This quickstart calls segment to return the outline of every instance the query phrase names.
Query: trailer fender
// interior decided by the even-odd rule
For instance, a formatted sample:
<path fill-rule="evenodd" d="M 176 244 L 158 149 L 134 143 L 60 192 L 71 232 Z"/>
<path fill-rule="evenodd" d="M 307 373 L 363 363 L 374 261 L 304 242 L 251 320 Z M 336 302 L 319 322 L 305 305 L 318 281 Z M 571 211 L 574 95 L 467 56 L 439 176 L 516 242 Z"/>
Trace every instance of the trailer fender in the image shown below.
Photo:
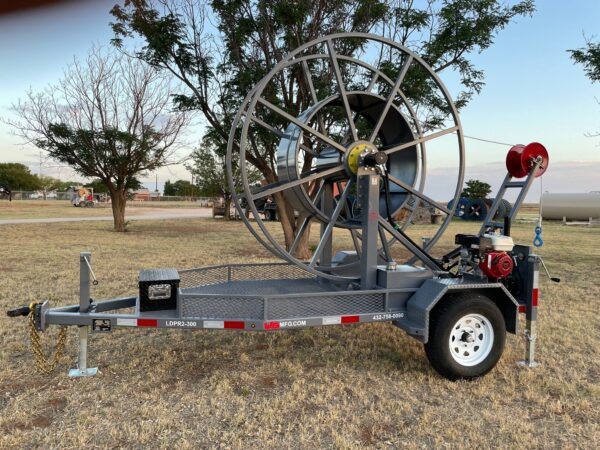
<path fill-rule="evenodd" d="M 518 303 L 502 283 L 479 283 L 467 282 L 457 279 L 432 279 L 426 281 L 419 290 L 412 295 L 407 302 L 406 307 L 407 312 L 404 320 L 394 322 L 394 325 L 398 326 L 423 343 L 428 343 L 430 315 L 434 308 L 448 297 L 460 292 L 477 293 L 490 299 L 497 305 L 504 317 L 507 332 L 516 334 L 518 329 Z"/>

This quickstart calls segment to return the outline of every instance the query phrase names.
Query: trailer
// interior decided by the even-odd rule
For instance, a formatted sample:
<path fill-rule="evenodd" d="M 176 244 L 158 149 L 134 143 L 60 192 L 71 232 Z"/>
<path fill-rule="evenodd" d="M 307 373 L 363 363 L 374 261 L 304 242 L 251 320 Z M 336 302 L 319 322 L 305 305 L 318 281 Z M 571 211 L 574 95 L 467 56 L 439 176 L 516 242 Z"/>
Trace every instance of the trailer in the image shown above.
<path fill-rule="evenodd" d="M 456 107 L 436 73 L 412 51 L 388 39 L 371 34 L 343 33 L 323 37 L 305 44 L 282 59 L 246 97 L 233 122 L 228 145 L 227 170 L 234 203 L 242 220 L 256 239 L 284 261 L 278 263 L 230 264 L 181 270 L 169 268 L 140 270 L 137 296 L 99 301 L 90 299 L 90 284 L 95 281 L 90 252 L 80 253 L 80 302 L 74 306 L 54 307 L 44 301 L 10 311 L 9 316 L 28 315 L 34 345 L 40 345 L 36 333 L 52 326 L 64 327 L 75 326 L 79 329 L 79 366 L 69 372 L 72 377 L 96 374 L 87 361 L 87 333 L 109 333 L 117 328 L 165 328 L 271 332 L 312 327 L 389 322 L 422 343 L 430 363 L 439 374 L 451 380 L 477 378 L 492 370 L 503 353 L 506 333 L 517 333 L 520 312 L 526 314 L 526 366 L 534 367 L 540 259 L 528 245 L 515 245 L 510 235 L 510 226 L 535 178 L 541 176 L 548 168 L 548 153 L 540 143 L 511 147 L 507 157 L 507 175 L 477 234 L 456 234 L 456 248 L 442 256 L 433 256 L 434 247 L 450 223 L 460 199 L 464 172 L 464 136 Z M 446 208 L 425 194 L 426 144 L 449 134 L 455 137 L 452 150 L 459 161 L 453 200 Z M 419 70 L 439 93 L 446 115 L 443 129 L 436 131 L 419 118 L 417 104 L 403 88 L 413 70 Z M 258 189 L 251 188 L 248 175 L 257 129 L 275 146 L 277 180 Z M 292 208 L 298 223 L 293 242 L 285 242 L 259 214 L 256 201 L 273 196 L 281 198 Z M 300 77 L 311 101 L 304 109 L 294 112 L 272 102 L 282 77 Z M 419 244 L 406 231 L 419 204 L 436 207 L 446 215 L 440 223 L 431 225 L 432 235 Z M 378 46 L 397 56 L 396 71 L 365 60 L 370 51 L 356 54 L 341 53 L 357 40 Z M 318 240 L 309 259 L 296 258 L 296 250 L 313 223 L 319 227 Z M 518 197 L 501 222 L 494 221 L 507 189 L 518 189 Z M 330 92 L 315 88 L 312 80 L 333 79 Z M 39 366 L 54 369 L 57 357 L 48 365 L 36 351 Z M 358 74 L 350 89 L 347 74 Z M 252 219 L 243 210 L 249 207 Z"/>

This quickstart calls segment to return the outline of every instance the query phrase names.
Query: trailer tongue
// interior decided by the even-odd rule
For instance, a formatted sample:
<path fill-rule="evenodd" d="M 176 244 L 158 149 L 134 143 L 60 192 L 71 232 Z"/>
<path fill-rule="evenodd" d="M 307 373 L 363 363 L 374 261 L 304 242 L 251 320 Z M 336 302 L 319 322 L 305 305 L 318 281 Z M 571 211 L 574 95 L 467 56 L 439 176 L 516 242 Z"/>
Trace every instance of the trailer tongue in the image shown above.
<path fill-rule="evenodd" d="M 534 179 L 548 168 L 548 153 L 540 143 L 512 147 L 507 157 L 507 175 L 478 235 L 456 235 L 457 248 L 440 258 L 432 256 L 434 246 L 448 226 L 459 203 L 464 171 L 464 145 L 462 129 L 456 108 L 436 73 L 413 52 L 387 39 L 370 34 L 350 33 L 323 37 L 304 45 L 281 60 L 247 96 L 233 121 L 227 156 L 229 184 L 240 216 L 256 239 L 285 262 L 277 263 L 220 265 L 186 270 L 162 269 L 140 271 L 137 296 L 99 301 L 90 299 L 90 286 L 93 276 L 90 253 L 80 255 L 80 304 L 52 309 L 47 301 L 11 311 L 9 315 L 29 315 L 33 340 L 50 325 L 79 327 L 80 349 L 78 367 L 70 372 L 72 377 L 96 374 L 87 364 L 87 332 L 108 333 L 118 327 L 173 328 L 260 331 L 389 321 L 423 343 L 429 361 L 440 374 L 448 379 L 475 378 L 490 371 L 502 355 L 506 332 L 517 333 L 519 311 L 526 313 L 528 337 L 527 366 L 534 367 L 535 325 L 539 295 L 538 284 L 539 259 L 529 246 L 514 245 L 509 229 Z M 458 161 L 453 200 L 447 208 L 425 194 L 426 144 L 449 134 L 456 137 L 453 151 Z M 436 131 L 416 114 L 421 100 L 412 99 L 405 87 L 417 72 L 440 94 L 435 107 L 445 114 L 442 128 Z M 257 150 L 254 138 L 259 131 L 265 142 L 275 143 L 276 180 L 258 190 L 251 187 L 252 153 Z M 263 198 L 275 197 L 279 215 L 292 214 L 298 218 L 293 242 L 284 242 L 261 218 L 255 204 Z M 423 246 L 406 233 L 420 204 L 442 211 L 446 215 Z M 378 64 L 361 60 L 358 55 L 341 52 L 356 40 L 377 45 L 397 57 L 397 69 L 384 71 Z M 292 77 L 309 93 L 310 104 L 298 110 L 287 110 L 272 98 L 284 77 Z M 297 258 L 296 252 L 315 221 L 321 229 L 310 258 Z M 507 189 L 518 189 L 518 199 L 501 223 L 492 221 Z M 315 88 L 314 80 L 330 79 L 334 88 L 326 92 Z M 350 242 L 354 248 L 342 251 L 340 245 Z M 355 74 L 354 83 L 348 83 L 349 74 Z"/>

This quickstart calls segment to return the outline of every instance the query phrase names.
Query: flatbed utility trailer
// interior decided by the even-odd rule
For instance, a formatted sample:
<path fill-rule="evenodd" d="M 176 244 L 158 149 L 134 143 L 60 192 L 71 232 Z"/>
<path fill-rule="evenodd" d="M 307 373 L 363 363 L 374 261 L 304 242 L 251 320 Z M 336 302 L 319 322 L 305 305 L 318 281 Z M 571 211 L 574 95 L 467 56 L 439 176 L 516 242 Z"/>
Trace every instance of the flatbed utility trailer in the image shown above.
<path fill-rule="evenodd" d="M 79 326 L 79 366 L 69 374 L 82 377 L 97 372 L 87 365 L 87 332 L 106 333 L 120 327 L 201 329 L 269 332 L 318 326 L 390 322 L 424 344 L 430 364 L 446 379 L 474 378 L 491 371 L 503 352 L 506 332 L 517 333 L 519 312 L 527 315 L 527 366 L 534 367 L 535 331 L 539 294 L 538 285 L 540 260 L 529 246 L 513 245 L 509 228 L 535 178 L 543 174 L 548 165 L 548 154 L 540 143 L 512 147 L 507 156 L 507 175 L 478 235 L 456 235 L 456 248 L 440 258 L 430 252 L 452 219 L 462 188 L 464 169 L 464 140 L 456 108 L 435 72 L 413 52 L 385 38 L 369 34 L 353 33 L 327 36 L 304 45 L 281 60 L 247 96 L 232 125 L 227 158 L 229 181 L 240 216 L 258 241 L 286 262 L 277 263 L 231 264 L 182 270 L 160 269 L 140 271 L 137 296 L 99 301 L 90 299 L 90 282 L 94 279 L 90 252 L 80 254 L 80 304 L 51 308 L 47 300 L 9 312 L 12 316 L 29 314 L 32 329 L 43 331 L 50 326 Z M 425 195 L 425 142 L 452 133 L 457 137 L 459 164 L 453 204 L 446 208 Z M 451 126 L 427 135 L 401 85 L 412 65 L 424 71 L 441 92 Z M 253 126 L 272 134 L 279 142 L 276 156 L 278 180 L 255 191 L 248 182 L 246 157 L 251 154 Z M 292 209 L 299 223 L 293 242 L 283 244 L 259 216 L 255 201 L 272 196 L 283 198 Z M 280 75 L 303 73 L 311 101 L 309 106 L 295 115 L 270 102 L 264 92 L 273 93 L 272 83 L 279 84 Z M 388 47 L 400 56 L 395 80 L 377 66 L 337 52 L 356 39 Z M 447 215 L 432 236 L 419 245 L 404 232 L 420 202 L 439 208 Z M 341 62 L 357 65 L 371 73 L 363 89 L 346 90 Z M 337 81 L 335 90 L 321 99 L 311 80 L 318 76 L 315 61 L 324 62 Z M 319 240 L 309 260 L 295 258 L 295 250 L 313 221 L 320 225 Z M 508 188 L 518 189 L 518 198 L 502 224 L 492 220 Z M 344 112 L 347 125 L 335 138 L 328 115 L 331 109 Z M 333 229 L 347 231 L 355 249 L 335 251 L 340 234 Z M 262 118 L 275 114 L 288 125 L 285 129 L 270 124 Z M 411 255 L 399 262 L 400 255 L 391 248 L 397 243 Z M 250 207 L 254 220 L 250 220 L 242 210 Z"/>

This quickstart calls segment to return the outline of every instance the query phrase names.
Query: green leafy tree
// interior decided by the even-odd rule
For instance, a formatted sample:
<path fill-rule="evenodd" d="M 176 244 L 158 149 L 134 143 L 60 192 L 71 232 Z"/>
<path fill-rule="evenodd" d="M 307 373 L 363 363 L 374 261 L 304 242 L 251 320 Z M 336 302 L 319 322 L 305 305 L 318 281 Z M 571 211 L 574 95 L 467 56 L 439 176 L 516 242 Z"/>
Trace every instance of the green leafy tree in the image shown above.
<path fill-rule="evenodd" d="M 164 191 L 164 195 L 167 196 L 192 197 L 197 197 L 201 195 L 199 188 L 187 180 L 177 180 L 172 183 L 168 180 L 165 184 Z"/>
<path fill-rule="evenodd" d="M 461 196 L 472 199 L 485 199 L 492 192 L 491 187 L 488 183 L 480 181 L 481 180 L 472 179 L 466 182 L 466 187 L 462 190 Z"/>
<path fill-rule="evenodd" d="M 204 138 L 201 146 L 192 152 L 191 159 L 191 163 L 187 166 L 196 179 L 196 185 L 199 189 L 200 195 L 210 197 L 222 197 L 224 202 L 225 212 L 224 218 L 229 221 L 230 217 L 230 210 L 232 195 L 228 182 L 225 162 L 226 148 L 222 145 L 222 141 L 213 133 L 209 132 Z M 248 182 L 253 184 L 261 180 L 262 176 L 260 172 L 255 168 L 251 166 L 247 172 Z M 232 166 L 234 178 L 239 183 L 240 181 L 239 170 L 235 162 Z"/>
<path fill-rule="evenodd" d="M 12 191 L 25 190 L 36 190 L 41 188 L 40 180 L 36 175 L 31 173 L 29 168 L 26 165 L 18 163 L 0 163 L 0 180 L 6 183 Z"/>
<path fill-rule="evenodd" d="M 115 231 L 125 231 L 125 209 L 128 189 L 134 186 L 139 176 L 173 162 L 178 145 L 180 133 L 189 121 L 185 113 L 172 114 L 170 110 L 172 94 L 170 80 L 153 67 L 121 53 L 94 48 L 84 61 L 76 59 L 67 68 L 59 81 L 40 92 L 27 91 L 25 100 L 13 105 L 12 110 L 19 120 L 6 120 L 25 141 L 45 150 L 52 159 L 68 165 L 81 175 L 100 179 L 110 193 Z"/>
<path fill-rule="evenodd" d="M 593 83 L 600 82 L 600 42 L 596 42 L 588 41 L 586 47 L 574 50 L 569 50 L 572 59 L 577 63 L 583 66 L 585 72 L 588 77 Z M 587 136 L 592 137 L 600 137 L 600 131 L 587 133 Z M 596 99 L 597 102 L 600 106 L 600 100 Z"/>
<path fill-rule="evenodd" d="M 116 5 L 111 12 L 114 17 L 115 45 L 122 46 L 126 38 L 141 39 L 144 45 L 137 53 L 138 57 L 153 66 L 162 68 L 175 76 L 186 87 L 174 98 L 180 109 L 200 111 L 207 122 L 209 131 L 219 143 L 212 153 L 215 157 L 222 158 L 220 151 L 226 144 L 234 115 L 247 93 L 286 53 L 311 40 L 335 32 L 379 32 L 417 51 L 438 72 L 449 70 L 458 72 L 463 89 L 456 98 L 457 107 L 462 108 L 483 86 L 484 73 L 471 62 L 471 55 L 483 51 L 493 44 L 494 37 L 516 17 L 531 14 L 534 10 L 533 0 L 526 0 L 510 5 L 494 0 L 426 0 L 418 4 L 412 0 L 379 1 L 375 0 L 290 0 L 282 1 L 246 0 L 211 0 L 207 6 L 194 0 L 125 0 L 123 5 Z M 310 92 L 301 73 L 293 73 L 272 92 L 274 101 L 296 116 L 311 103 Z M 276 143 L 257 133 L 246 153 L 246 160 L 258 170 L 267 183 L 276 183 Z M 440 111 L 439 102 L 433 94 L 434 86 L 425 82 L 416 74 L 408 74 L 407 79 L 420 102 L 438 111 L 428 119 L 428 126 L 439 124 L 448 112 Z M 274 195 L 287 246 L 291 245 L 304 217 L 297 217 L 279 191 Z M 382 54 L 381 69 L 387 73 L 399 72 L 399 63 Z M 295 253 L 300 259 L 309 256 L 307 232 Z M 362 43 L 358 40 L 339 52 L 346 53 L 359 49 Z M 332 86 L 327 79 L 314 88 L 323 93 Z M 208 19 L 216 25 L 218 31 L 204 26 Z M 268 122 L 275 126 L 285 125 L 272 118 Z M 305 167 L 310 165 L 310 158 L 305 158 Z"/>
<path fill-rule="evenodd" d="M 571 54 L 571 58 L 577 63 L 582 65 L 586 74 L 592 82 L 600 82 L 600 42 L 587 41 L 586 47 L 573 50 L 568 50 Z"/>
<path fill-rule="evenodd" d="M 171 180 L 167 180 L 164 185 L 163 191 L 163 195 L 166 196 L 176 196 L 176 190 L 173 184 L 169 181 Z"/>

